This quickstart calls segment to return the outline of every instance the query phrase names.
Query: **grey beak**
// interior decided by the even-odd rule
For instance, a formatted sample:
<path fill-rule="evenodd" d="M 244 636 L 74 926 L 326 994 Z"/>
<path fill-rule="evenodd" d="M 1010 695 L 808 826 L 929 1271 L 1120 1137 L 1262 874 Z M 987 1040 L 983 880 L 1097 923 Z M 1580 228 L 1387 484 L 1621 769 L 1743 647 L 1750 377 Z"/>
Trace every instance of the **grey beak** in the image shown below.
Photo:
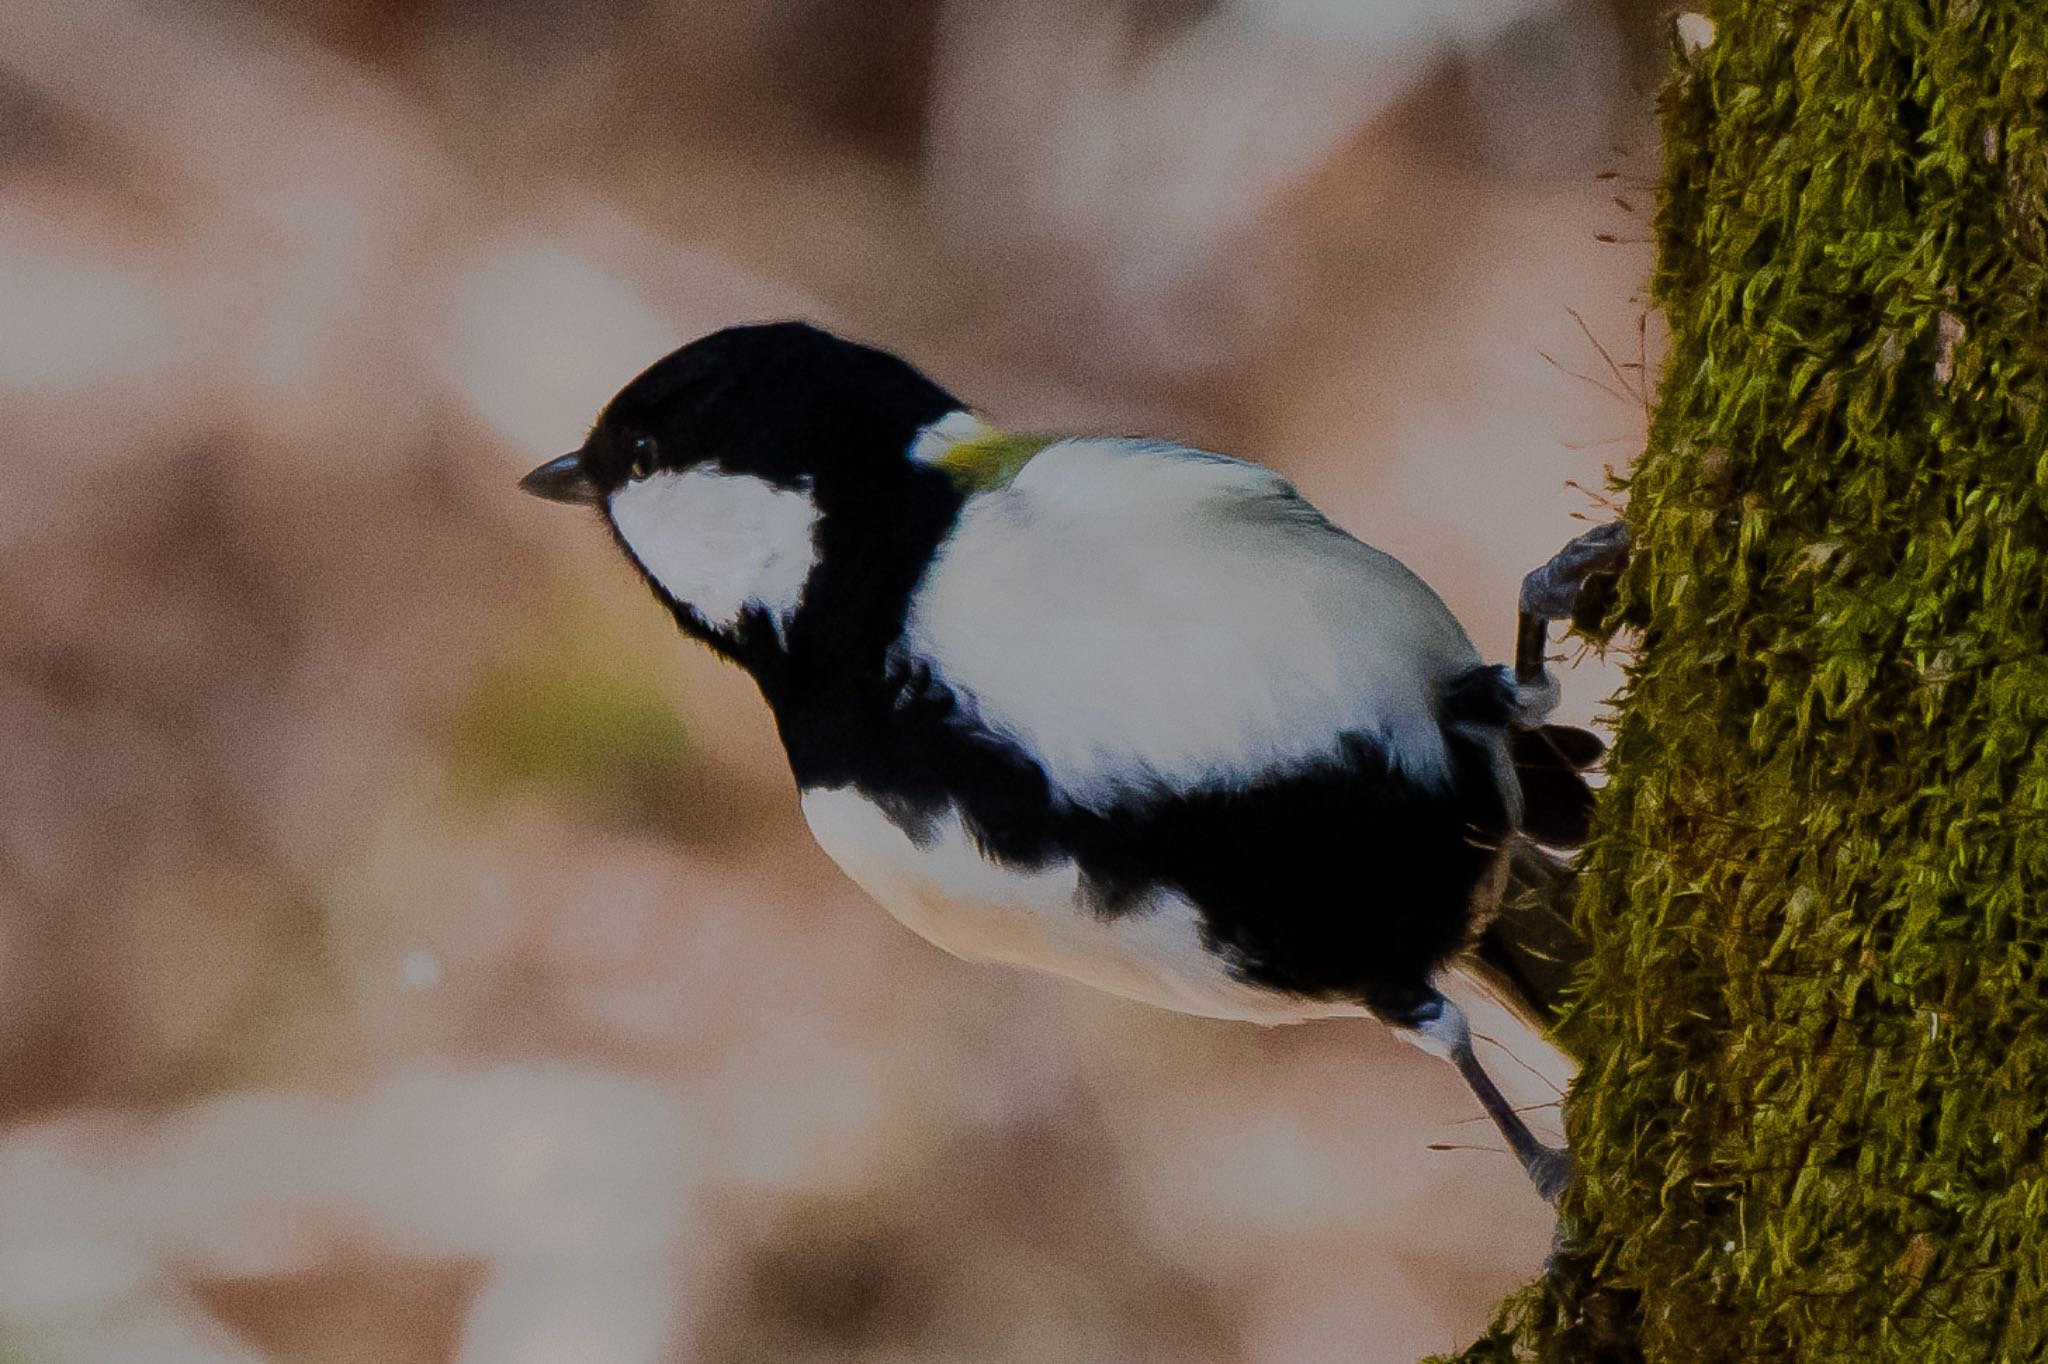
<path fill-rule="evenodd" d="M 561 456 L 541 465 L 524 476 L 519 483 L 520 488 L 533 495 L 552 501 L 569 504 L 596 505 L 603 499 L 600 490 L 590 478 L 582 462 L 581 450 Z"/>

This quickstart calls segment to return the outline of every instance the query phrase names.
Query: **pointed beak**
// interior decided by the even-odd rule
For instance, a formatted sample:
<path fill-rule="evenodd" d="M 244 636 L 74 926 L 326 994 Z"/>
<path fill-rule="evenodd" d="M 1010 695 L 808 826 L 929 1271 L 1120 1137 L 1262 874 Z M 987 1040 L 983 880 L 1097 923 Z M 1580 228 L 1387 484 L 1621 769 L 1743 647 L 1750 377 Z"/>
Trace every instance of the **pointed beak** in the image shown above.
<path fill-rule="evenodd" d="M 552 501 L 569 504 L 596 505 L 602 501 L 601 493 L 585 469 L 580 450 L 556 458 L 529 472 L 518 482 L 521 489 L 533 495 Z"/>

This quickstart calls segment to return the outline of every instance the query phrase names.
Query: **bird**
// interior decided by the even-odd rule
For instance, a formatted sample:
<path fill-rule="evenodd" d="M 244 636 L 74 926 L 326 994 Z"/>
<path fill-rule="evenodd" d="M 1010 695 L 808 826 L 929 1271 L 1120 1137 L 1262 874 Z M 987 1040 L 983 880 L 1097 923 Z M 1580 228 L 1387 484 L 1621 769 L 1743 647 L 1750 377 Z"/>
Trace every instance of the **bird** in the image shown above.
<path fill-rule="evenodd" d="M 1524 598 L 1518 668 L 1486 664 L 1443 600 L 1403 564 L 1342 530 L 1269 467 L 1156 439 L 1003 432 L 907 360 L 800 320 L 732 325 L 684 344 L 629 381 L 603 409 L 582 445 L 523 477 L 527 493 L 591 509 L 681 632 L 749 673 L 772 713 L 813 839 L 862 890 L 915 932 L 963 959 L 1039 969 L 1182 1013 L 1267 1024 L 1369 1016 L 1459 1070 L 1543 1197 L 1554 1202 L 1571 1177 L 1569 1153 L 1537 1140 L 1476 1059 L 1466 1015 L 1440 987 L 1445 973 L 1475 963 L 1528 1013 L 1546 1003 L 1530 981 L 1554 955 L 1517 939 L 1499 905 L 1516 858 L 1583 840 L 1599 738 L 1546 720 L 1558 690 L 1542 659 L 1545 622 Z M 1549 614 L 1569 612 L 1571 581 L 1550 584 Z"/>

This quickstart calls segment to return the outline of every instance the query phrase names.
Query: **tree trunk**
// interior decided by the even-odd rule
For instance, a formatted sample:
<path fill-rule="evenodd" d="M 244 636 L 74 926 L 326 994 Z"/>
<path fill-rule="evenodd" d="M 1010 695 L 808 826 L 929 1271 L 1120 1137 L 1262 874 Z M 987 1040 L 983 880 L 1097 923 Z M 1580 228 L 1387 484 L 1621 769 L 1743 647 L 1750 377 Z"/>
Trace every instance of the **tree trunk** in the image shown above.
<path fill-rule="evenodd" d="M 1585 1065 L 1567 1112 L 1582 1183 L 1567 1197 L 1558 1263 L 1465 1359 L 2020 1361 L 2048 1356 L 2048 590 L 2048 0 L 1728 0 L 1709 46 L 1680 56 L 1666 94 L 1656 293 L 1673 337 L 1650 447 L 1627 483 L 1636 557 L 1622 584 L 1621 618 L 1640 631 L 1578 907 L 1592 950 L 1562 1037 Z"/>

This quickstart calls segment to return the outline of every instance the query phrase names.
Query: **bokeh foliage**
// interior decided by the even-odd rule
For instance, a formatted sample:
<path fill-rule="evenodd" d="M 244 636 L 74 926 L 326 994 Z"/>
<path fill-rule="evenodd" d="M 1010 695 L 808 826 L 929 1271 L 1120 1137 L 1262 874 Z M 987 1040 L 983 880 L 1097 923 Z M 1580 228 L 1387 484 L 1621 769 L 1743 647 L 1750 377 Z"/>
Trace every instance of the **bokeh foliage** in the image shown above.
<path fill-rule="evenodd" d="M 1641 632 L 1579 907 L 1593 951 L 1564 1034 L 1585 1065 L 1567 1119 L 1584 1180 L 1568 1198 L 1560 1270 L 1514 1303 L 1469 1360 L 2023 1360 L 2048 1355 L 2048 963 L 2048 143 L 2048 11 L 2036 0 L 1732 0 L 1715 8 L 1716 40 L 1679 58 L 1664 99 L 1657 291 L 1673 340 L 1650 446 L 1627 483 L 1637 557 L 1622 587 L 1622 618 Z"/>
<path fill-rule="evenodd" d="M 536 788 L 554 790 L 575 799 L 581 807 L 627 827 L 662 828 L 679 820 L 678 793 L 688 791 L 691 746 L 670 700 L 648 674 L 617 658 L 601 660 L 543 654 L 487 672 L 453 718 L 449 735 L 449 758 L 456 793 L 472 803 L 486 803 L 497 794 Z"/>

